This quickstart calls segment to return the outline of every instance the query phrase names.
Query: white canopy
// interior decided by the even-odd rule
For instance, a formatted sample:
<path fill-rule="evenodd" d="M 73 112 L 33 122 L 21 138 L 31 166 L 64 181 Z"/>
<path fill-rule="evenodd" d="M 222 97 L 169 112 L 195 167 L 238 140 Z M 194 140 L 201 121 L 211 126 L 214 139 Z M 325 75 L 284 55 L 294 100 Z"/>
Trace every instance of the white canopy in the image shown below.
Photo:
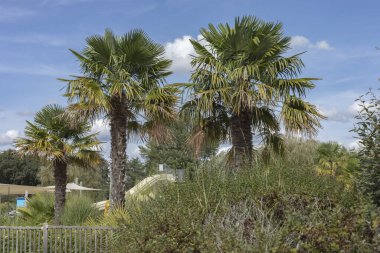
<path fill-rule="evenodd" d="M 55 187 L 55 186 L 42 187 L 38 186 L 15 185 L 13 184 L 0 184 L 0 195 L 18 195 L 22 194 L 22 195 L 26 193 L 26 191 L 30 194 L 34 194 L 42 192 L 50 192 L 54 191 Z M 98 191 L 101 189 L 96 189 L 84 187 L 76 184 L 74 183 L 68 183 L 66 186 L 66 192 L 69 192 L 73 190 L 82 191 Z"/>
<path fill-rule="evenodd" d="M 78 185 L 74 183 L 69 183 L 66 185 L 66 189 L 70 191 L 74 190 L 83 191 L 99 191 L 100 189 L 89 188 Z M 51 190 L 55 189 L 55 186 L 47 186 L 49 187 L 45 187 Z"/>

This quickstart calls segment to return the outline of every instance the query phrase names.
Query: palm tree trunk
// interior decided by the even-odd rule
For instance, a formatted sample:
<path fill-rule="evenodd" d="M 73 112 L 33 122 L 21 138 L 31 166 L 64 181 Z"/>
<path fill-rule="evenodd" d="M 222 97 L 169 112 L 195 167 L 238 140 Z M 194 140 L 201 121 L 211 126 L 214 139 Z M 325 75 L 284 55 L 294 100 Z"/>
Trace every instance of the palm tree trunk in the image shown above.
<path fill-rule="evenodd" d="M 54 173 L 55 183 L 55 196 L 54 215 L 55 213 L 54 222 L 58 226 L 61 222 L 61 217 L 64 209 L 66 197 L 67 172 L 67 164 L 66 162 L 61 160 L 62 159 L 58 159 L 53 162 Z"/>
<path fill-rule="evenodd" d="M 233 164 L 236 169 L 242 168 L 244 166 L 250 166 L 252 162 L 252 158 L 253 144 L 252 145 L 253 137 L 251 127 L 252 121 L 252 117 L 250 111 L 245 110 L 237 114 L 233 114 L 231 118 L 230 128 L 231 133 L 232 145 L 232 154 Z"/>
<path fill-rule="evenodd" d="M 112 97 L 111 102 L 112 110 L 110 114 L 110 121 L 111 143 L 111 185 L 112 183 L 110 203 L 111 208 L 114 208 L 115 206 L 124 205 L 125 201 L 125 179 L 126 159 L 127 137 L 126 133 L 127 127 L 127 117 L 125 105 L 123 98 L 117 97 Z"/>

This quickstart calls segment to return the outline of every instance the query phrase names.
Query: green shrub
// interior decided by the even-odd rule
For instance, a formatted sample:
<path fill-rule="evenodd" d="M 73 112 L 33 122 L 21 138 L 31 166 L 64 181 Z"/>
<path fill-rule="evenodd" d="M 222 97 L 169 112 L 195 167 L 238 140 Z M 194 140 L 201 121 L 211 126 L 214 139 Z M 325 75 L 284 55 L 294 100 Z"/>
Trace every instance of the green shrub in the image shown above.
<path fill-rule="evenodd" d="M 36 225 L 41 225 L 45 223 L 52 223 L 54 216 L 54 194 L 36 194 L 28 200 L 26 208 L 21 208 L 17 210 L 20 212 L 20 217 L 13 219 L 13 225 L 27 225 L 31 226 Z M 65 225 L 81 225 L 89 219 L 93 218 L 94 219 L 102 213 L 94 207 L 93 202 L 90 198 L 70 194 L 68 195 L 64 211 L 62 218 L 62 223 Z"/>
<path fill-rule="evenodd" d="M 93 206 L 93 201 L 89 198 L 76 195 L 72 196 L 68 197 L 64 210 L 62 218 L 62 223 L 65 225 L 81 225 L 89 219 L 94 219 L 102 213 Z"/>
<path fill-rule="evenodd" d="M 119 211 L 102 219 L 102 224 L 118 223 L 119 230 L 114 252 L 293 252 L 375 252 L 380 244 L 377 240 L 378 219 L 379 215 L 377 210 L 367 203 L 366 199 L 352 189 L 345 188 L 344 184 L 330 177 L 318 176 L 314 169 L 315 159 L 306 160 L 307 167 L 297 157 L 296 152 L 286 157 L 280 158 L 265 165 L 258 160 L 254 168 L 234 173 L 223 170 L 219 165 L 215 166 L 214 161 L 206 162 L 204 167 L 197 169 L 192 181 L 163 186 L 152 200 L 146 201 L 130 201 L 124 212 Z M 299 153 L 306 159 L 307 154 Z"/>
<path fill-rule="evenodd" d="M 373 91 L 370 90 L 365 96 L 360 97 L 357 101 L 360 109 L 357 116 L 356 115 L 357 122 L 353 130 L 357 135 L 359 143 L 360 174 L 359 180 L 359 184 L 364 193 L 370 196 L 376 205 L 380 207 L 380 124 L 379 126 L 380 118 L 380 100 Z"/>
<path fill-rule="evenodd" d="M 19 208 L 18 211 L 21 215 L 22 223 L 25 225 L 41 225 L 45 223 L 49 223 L 53 220 L 54 216 L 54 198 L 53 194 L 47 193 L 43 194 L 37 194 L 28 199 L 27 203 L 27 207 L 23 208 Z"/>

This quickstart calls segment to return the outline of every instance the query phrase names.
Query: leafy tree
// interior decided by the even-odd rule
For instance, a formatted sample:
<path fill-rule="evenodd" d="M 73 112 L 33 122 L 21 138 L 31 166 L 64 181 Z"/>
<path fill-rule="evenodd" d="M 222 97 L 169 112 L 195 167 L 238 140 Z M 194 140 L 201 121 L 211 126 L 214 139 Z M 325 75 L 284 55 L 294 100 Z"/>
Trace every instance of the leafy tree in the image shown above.
<path fill-rule="evenodd" d="M 40 160 L 35 157 L 31 156 L 21 156 L 14 150 L 10 149 L 0 153 L 0 183 L 11 184 L 28 185 L 35 186 L 41 183 L 37 175 L 39 168 L 42 164 Z"/>
<path fill-rule="evenodd" d="M 172 61 L 164 59 L 164 47 L 154 42 L 141 30 L 134 30 L 121 36 L 114 35 L 110 30 L 106 30 L 104 36 L 95 35 L 87 38 L 87 45 L 81 53 L 71 50 L 80 62 L 83 74 L 82 76 L 75 76 L 73 80 L 67 80 L 67 90 L 66 95 L 72 104 L 68 107 L 73 113 L 93 119 L 106 117 L 109 121 L 111 137 L 111 179 L 112 183 L 111 198 L 111 206 L 125 203 L 125 182 L 126 154 L 127 142 L 131 136 L 148 137 L 158 140 L 164 138 L 168 133 L 165 129 L 165 121 L 172 120 L 175 114 L 175 106 L 177 102 L 177 88 L 164 86 L 165 77 L 172 73 L 168 69 Z"/>
<path fill-rule="evenodd" d="M 361 96 L 357 101 L 359 104 L 360 110 L 356 116 L 357 122 L 353 130 L 356 134 L 359 142 L 360 176 L 359 179 L 361 187 L 365 193 L 371 196 L 375 204 L 380 205 L 380 100 L 371 89 L 365 96 Z"/>
<path fill-rule="evenodd" d="M 67 182 L 74 182 L 77 177 L 80 182 L 82 182 L 84 186 L 88 187 L 97 188 L 105 188 L 109 184 L 108 179 L 108 166 L 105 160 L 104 163 L 102 161 L 98 166 L 90 168 L 84 167 L 78 164 L 68 165 L 67 170 Z M 47 166 L 41 166 L 37 174 L 38 177 L 41 182 L 41 185 L 46 186 L 54 184 L 54 174 L 52 170 Z"/>
<path fill-rule="evenodd" d="M 169 168 L 173 170 L 180 169 L 184 169 L 188 170 L 192 168 L 196 165 L 197 158 L 205 159 L 215 154 L 218 146 L 210 144 L 204 146 L 199 152 L 198 158 L 194 153 L 194 150 L 188 145 L 188 141 L 191 136 L 191 129 L 186 121 L 176 121 L 171 124 L 170 129 L 172 134 L 170 141 L 163 143 L 159 143 L 152 141 L 148 142 L 145 146 L 140 146 L 140 153 L 146 162 L 146 166 L 150 172 L 157 171 L 159 164 L 165 164 Z"/>
<path fill-rule="evenodd" d="M 127 176 L 126 184 L 126 188 L 127 190 L 133 187 L 140 181 L 149 175 L 148 174 L 145 165 L 143 162 L 141 162 L 139 158 L 134 158 L 132 159 L 127 161 L 127 168 L 128 168 L 126 176 Z"/>
<path fill-rule="evenodd" d="M 34 122 L 27 121 L 27 125 L 25 129 L 25 137 L 16 139 L 16 146 L 21 154 L 28 155 L 35 155 L 47 160 L 54 171 L 55 189 L 55 202 L 54 206 L 55 214 L 55 223 L 59 225 L 66 198 L 67 170 L 68 164 L 78 164 L 85 166 L 97 165 L 101 159 L 98 151 L 100 142 L 96 138 L 96 134 L 88 134 L 92 126 L 86 121 L 76 120 L 75 124 L 72 123 L 73 119 L 66 115 L 63 107 L 56 105 L 47 105 L 34 116 Z"/>
<path fill-rule="evenodd" d="M 241 18 L 236 18 L 233 27 L 228 24 L 209 25 L 208 29 L 203 28 L 200 32 L 203 38 L 199 41 L 191 40 L 196 53 L 191 62 L 194 69 L 191 76 L 191 84 L 186 85 L 192 93 L 191 99 L 183 107 L 183 113 L 185 117 L 194 118 L 196 125 L 193 140 L 194 146 L 199 146 L 213 141 L 218 143 L 231 140 L 232 146 L 230 153 L 233 165 L 237 168 L 252 163 L 253 140 L 256 136 L 268 147 L 272 147 L 277 151 L 281 151 L 282 141 L 280 130 L 280 123 L 282 123 L 286 132 L 311 136 L 316 134 L 320 125 L 319 120 L 323 118 L 315 106 L 304 100 L 307 91 L 314 88 L 313 78 L 303 78 L 299 77 L 304 66 L 299 54 L 288 56 L 283 56 L 289 48 L 291 38 L 283 35 L 282 24 L 278 23 L 265 22 L 251 16 L 245 16 Z"/>

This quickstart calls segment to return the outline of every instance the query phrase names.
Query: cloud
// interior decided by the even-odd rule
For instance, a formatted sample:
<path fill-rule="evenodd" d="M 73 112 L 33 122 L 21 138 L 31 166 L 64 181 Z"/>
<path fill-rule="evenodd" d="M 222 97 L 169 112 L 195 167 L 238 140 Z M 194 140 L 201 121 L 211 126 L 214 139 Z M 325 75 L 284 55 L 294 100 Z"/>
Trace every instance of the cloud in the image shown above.
<path fill-rule="evenodd" d="M 9 130 L 4 133 L 0 134 L 0 146 L 10 145 L 12 144 L 14 139 L 18 137 L 19 137 L 19 132 L 16 130 Z"/>
<path fill-rule="evenodd" d="M 37 14 L 38 13 L 33 10 L 25 9 L 16 7 L 4 6 L 0 6 L 0 21 L 10 21 L 18 19 L 27 17 L 29 16 L 33 16 Z"/>
<path fill-rule="evenodd" d="M 139 7 L 135 7 L 134 9 L 131 9 L 126 13 L 128 18 L 134 18 L 146 13 L 148 13 L 152 11 L 157 8 L 158 5 L 156 4 L 151 4 L 149 5 L 143 5 Z"/>
<path fill-rule="evenodd" d="M 191 43 L 190 44 L 190 39 L 192 39 L 192 37 L 188 35 L 184 35 L 183 37 L 175 39 L 173 42 L 170 42 L 166 43 L 165 48 L 165 56 L 173 61 L 172 68 L 174 72 L 178 71 L 179 72 L 187 72 L 191 70 L 191 64 L 190 66 L 191 56 L 189 55 L 195 54 L 195 52 Z"/>
<path fill-rule="evenodd" d="M 88 2 L 93 1 L 97 1 L 95 0 L 43 0 L 41 4 L 44 5 L 54 5 L 58 6 L 73 5 Z"/>
<path fill-rule="evenodd" d="M 16 112 L 17 115 L 23 117 L 27 117 L 34 116 L 35 114 L 35 112 L 33 111 L 26 110 L 24 111 L 20 111 Z"/>
<path fill-rule="evenodd" d="M 312 44 L 309 39 L 303 36 L 293 36 L 291 39 L 291 46 L 294 47 L 308 47 Z"/>
<path fill-rule="evenodd" d="M 31 34 L 27 35 L 14 35 L 0 36 L 0 42 L 6 42 L 22 44 L 35 44 L 53 46 L 63 46 L 68 44 L 68 42 L 66 39 L 47 35 L 39 34 Z"/>
<path fill-rule="evenodd" d="M 347 144 L 349 145 L 346 145 L 348 149 L 351 149 L 358 150 L 361 146 L 359 142 L 359 140 L 354 140 L 356 141 L 353 141 L 349 143 Z"/>
<path fill-rule="evenodd" d="M 98 133 L 98 139 L 102 142 L 101 146 L 102 152 L 104 156 L 105 159 L 109 160 L 110 156 L 111 147 L 110 138 L 110 132 L 109 121 L 106 119 L 97 119 L 93 124 L 91 131 L 93 133 Z M 136 157 L 141 158 L 140 155 L 139 145 L 135 143 L 127 143 L 127 153 L 128 159 L 131 159 Z"/>
<path fill-rule="evenodd" d="M 55 67 L 49 65 L 43 64 L 25 65 L 5 64 L 4 64 L 0 63 L 0 73 L 15 74 L 35 75 L 50 76 L 56 77 L 59 76 L 69 75 L 70 71 L 59 69 Z"/>
<path fill-rule="evenodd" d="M 315 47 L 322 50 L 333 50 L 333 46 L 332 48 L 326 40 L 322 40 L 324 41 L 320 41 L 315 44 Z"/>
<path fill-rule="evenodd" d="M 357 101 L 354 102 L 347 107 L 342 109 L 335 108 L 337 107 L 327 108 L 319 107 L 320 110 L 323 115 L 327 116 L 329 121 L 333 121 L 345 123 L 346 122 L 353 121 L 355 116 L 357 115 L 361 108 L 360 103 Z"/>
<path fill-rule="evenodd" d="M 138 145 L 134 143 L 129 143 L 127 146 L 127 151 L 128 159 L 138 158 L 142 158 L 140 156 L 140 150 Z"/>
<path fill-rule="evenodd" d="M 361 77 L 359 76 L 350 76 L 348 77 L 344 77 L 331 82 L 331 84 L 338 84 L 345 83 L 361 79 Z"/>
<path fill-rule="evenodd" d="M 308 48 L 322 50 L 333 50 L 333 49 L 326 40 L 319 41 L 315 43 L 312 42 L 307 38 L 306 37 L 297 35 L 298 36 L 293 36 L 291 39 L 290 46 L 293 48 Z"/>
<path fill-rule="evenodd" d="M 173 42 L 167 42 L 165 45 L 165 56 L 173 61 L 173 63 L 171 67 L 173 72 L 187 72 L 191 71 L 191 55 L 195 55 L 195 51 L 189 39 L 196 39 L 200 44 L 205 45 L 206 44 L 202 36 L 200 34 L 195 38 L 189 35 L 185 35 L 180 38 L 176 38 Z"/>
<path fill-rule="evenodd" d="M 98 139 L 103 142 L 109 142 L 110 140 L 110 133 L 108 120 L 99 119 L 95 121 L 92 126 L 91 132 L 96 133 L 98 133 Z"/>

